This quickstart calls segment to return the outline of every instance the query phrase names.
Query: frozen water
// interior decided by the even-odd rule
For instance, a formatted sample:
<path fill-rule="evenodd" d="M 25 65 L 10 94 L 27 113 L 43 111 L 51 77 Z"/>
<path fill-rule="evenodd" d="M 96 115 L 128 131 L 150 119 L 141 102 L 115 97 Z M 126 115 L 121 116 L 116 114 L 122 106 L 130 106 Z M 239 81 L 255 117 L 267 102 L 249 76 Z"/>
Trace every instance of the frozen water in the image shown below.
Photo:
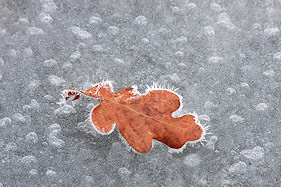
<path fill-rule="evenodd" d="M 148 22 L 146 18 L 147 17 L 142 16 L 139 16 L 135 19 L 135 23 L 140 26 L 145 26 Z"/>
<path fill-rule="evenodd" d="M 209 36 L 215 35 L 215 33 L 214 28 L 210 26 L 206 26 L 205 28 L 204 26 L 204 33 Z"/>
<path fill-rule="evenodd" d="M 17 113 L 13 115 L 13 118 L 18 122 L 25 123 L 26 121 L 26 120 L 25 116 L 20 113 Z"/>
<path fill-rule="evenodd" d="M 120 31 L 118 27 L 114 26 L 110 26 L 110 28 L 109 26 L 107 30 L 108 32 L 108 33 L 114 36 L 118 35 Z"/>
<path fill-rule="evenodd" d="M 36 144 L 38 141 L 38 137 L 36 133 L 35 132 L 31 132 L 27 134 L 25 139 L 27 143 L 34 144 Z"/>
<path fill-rule="evenodd" d="M 192 154 L 188 155 L 185 157 L 183 162 L 186 166 L 191 167 L 197 167 L 201 164 L 202 160 L 200 159 L 199 155 L 195 154 Z"/>
<path fill-rule="evenodd" d="M 5 128 L 11 125 L 11 119 L 7 117 L 6 117 L 2 119 L 0 119 L 0 128 Z"/>
<path fill-rule="evenodd" d="M 52 59 L 47 59 L 49 60 L 46 60 L 43 62 L 44 66 L 49 67 L 53 67 L 57 65 L 58 64 L 56 60 Z"/>
<path fill-rule="evenodd" d="M 261 111 L 266 111 L 268 107 L 266 103 L 260 103 L 256 106 L 256 110 Z"/>
<path fill-rule="evenodd" d="M 249 150 L 245 150 L 241 151 L 241 154 L 245 157 L 252 160 L 259 160 L 263 158 L 264 156 L 264 149 L 262 147 L 258 146 L 254 147 L 253 149 Z"/>
<path fill-rule="evenodd" d="M 28 168 L 33 167 L 34 167 L 34 166 L 37 162 L 36 158 L 34 156 L 30 155 L 26 156 L 21 159 L 21 164 L 25 166 L 26 167 L 30 167 Z"/>
<path fill-rule="evenodd" d="M 88 32 L 84 30 L 77 26 L 73 26 L 72 28 L 71 26 L 71 30 L 74 35 L 78 38 L 82 40 L 88 39 L 92 37 L 92 35 Z"/>
<path fill-rule="evenodd" d="M 230 167 L 228 171 L 232 174 L 242 174 L 246 172 L 247 171 L 247 167 L 246 163 L 245 163 L 241 161 L 239 161 L 239 162 L 232 165 Z"/>
<path fill-rule="evenodd" d="M 93 16 L 89 18 L 89 23 L 94 26 L 97 26 L 101 24 L 102 23 L 102 19 L 98 17 L 94 16 Z"/>
<path fill-rule="evenodd" d="M 244 121 L 244 118 L 241 117 L 237 115 L 231 115 L 229 118 L 230 120 L 236 123 L 240 123 Z"/>
<path fill-rule="evenodd" d="M 51 24 L 53 22 L 53 18 L 48 14 L 44 13 L 41 13 L 39 16 L 40 21 L 43 23 L 47 24 Z"/>
<path fill-rule="evenodd" d="M 90 121 L 84 121 L 86 122 L 81 122 L 77 124 L 77 128 L 82 131 L 93 136 L 96 136 L 97 134 L 97 132 L 93 126 Z"/>
<path fill-rule="evenodd" d="M 215 150 L 215 143 L 216 143 L 218 139 L 217 136 L 212 136 L 205 146 L 206 146 L 206 148 L 211 150 Z"/>
<path fill-rule="evenodd" d="M 112 1 L 108 0 L 86 1 L 77 0 L 61 1 L 48 0 L 32 1 L 0 0 L 0 164 L 0 186 L 280 186 L 281 140 L 280 132 L 281 112 L 281 32 L 281 1 L 259 1 L 255 3 L 243 0 L 233 2 L 208 0 L 204 1 L 180 0 L 162 1 L 145 0 L 141 1 Z M 210 127 L 204 141 L 193 146 L 188 146 L 180 153 L 171 150 L 162 143 L 155 141 L 150 152 L 146 154 L 135 153 L 120 140 L 118 128 L 108 136 L 98 134 L 90 120 L 90 112 L 99 101 L 84 96 L 78 102 L 64 101 L 60 92 L 69 88 L 84 90 L 103 80 L 111 80 L 116 91 L 136 84 L 142 94 L 152 82 L 177 87 L 177 93 L 182 96 L 183 110 L 179 114 L 196 112 L 201 123 Z"/>
<path fill-rule="evenodd" d="M 66 104 L 63 105 L 58 108 L 54 110 L 54 114 L 59 116 L 66 115 L 74 113 L 76 113 L 76 111 L 73 106 Z"/>
<path fill-rule="evenodd" d="M 236 27 L 231 21 L 229 15 L 225 12 L 221 13 L 218 17 L 218 23 L 223 26 L 231 30 L 235 29 Z"/>
<path fill-rule="evenodd" d="M 31 169 L 29 172 L 29 173 L 31 176 L 35 176 L 38 175 L 38 171 L 35 169 Z"/>
<path fill-rule="evenodd" d="M 56 86 L 62 86 L 65 82 L 66 81 L 62 78 L 55 75 L 50 75 L 48 78 L 49 81 L 51 85 Z"/>
<path fill-rule="evenodd" d="M 29 35 L 40 35 L 44 34 L 44 31 L 42 29 L 34 27 L 30 27 L 26 29 L 28 30 L 25 32 Z"/>
<path fill-rule="evenodd" d="M 2 58 L 0 58 L 0 67 L 3 67 L 4 66 L 4 62 Z"/>
<path fill-rule="evenodd" d="M 65 142 L 61 139 L 56 136 L 59 136 L 61 132 L 61 126 L 58 124 L 56 123 L 49 126 L 49 138 L 48 140 L 50 145 L 56 148 L 61 149 L 65 146 Z"/>
<path fill-rule="evenodd" d="M 273 77 L 275 74 L 276 73 L 272 70 L 268 70 L 264 72 L 263 71 L 263 75 L 270 77 Z"/>
<path fill-rule="evenodd" d="M 276 36 L 280 35 L 280 30 L 277 28 L 266 28 L 264 31 L 265 35 L 268 37 Z"/>
<path fill-rule="evenodd" d="M 52 170 L 48 170 L 46 173 L 46 176 L 51 180 L 55 179 L 57 177 L 57 173 L 56 172 Z"/>

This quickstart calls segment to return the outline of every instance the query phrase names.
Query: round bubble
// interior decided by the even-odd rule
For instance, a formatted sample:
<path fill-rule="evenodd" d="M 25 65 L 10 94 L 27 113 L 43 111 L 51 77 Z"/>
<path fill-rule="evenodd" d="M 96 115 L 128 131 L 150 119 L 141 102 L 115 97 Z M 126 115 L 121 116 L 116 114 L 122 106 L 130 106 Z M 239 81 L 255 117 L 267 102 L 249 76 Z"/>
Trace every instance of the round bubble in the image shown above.
<path fill-rule="evenodd" d="M 200 165 L 202 161 L 201 160 L 199 156 L 200 155 L 195 154 L 191 154 L 189 155 L 188 155 L 185 157 L 183 162 L 186 166 L 191 167 L 196 167 Z"/>

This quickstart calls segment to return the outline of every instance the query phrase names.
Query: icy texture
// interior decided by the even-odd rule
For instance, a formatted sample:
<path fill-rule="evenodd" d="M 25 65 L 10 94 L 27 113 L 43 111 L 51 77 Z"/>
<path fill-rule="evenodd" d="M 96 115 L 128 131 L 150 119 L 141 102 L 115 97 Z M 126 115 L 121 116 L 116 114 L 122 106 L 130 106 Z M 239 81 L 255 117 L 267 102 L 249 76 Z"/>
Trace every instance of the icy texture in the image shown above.
<path fill-rule="evenodd" d="M 181 0 L 159 1 L 150 0 L 136 1 L 119 1 L 103 0 L 93 1 L 71 0 L 67 1 L 47 0 L 20 1 L 16 0 L 0 0 L 0 164 L 0 186 L 242 186 L 280 186 L 281 140 L 280 131 L 281 115 L 281 5 L 280 1 L 221 1 L 211 0 L 203 1 Z M 196 112 L 201 123 L 211 126 L 204 146 L 197 144 L 193 147 L 188 145 L 180 154 L 170 153 L 168 147 L 155 141 L 152 150 L 147 154 L 143 155 L 133 152 L 121 139 L 117 128 L 109 137 L 97 134 L 89 119 L 90 112 L 99 101 L 84 97 L 76 103 L 62 102 L 61 91 L 68 88 L 87 89 L 93 84 L 105 80 L 111 80 L 116 91 L 128 86 L 137 85 L 140 92 L 144 92 L 147 86 L 155 82 L 168 86 L 178 88 L 177 93 L 183 96 L 183 110 L 177 115 Z"/>

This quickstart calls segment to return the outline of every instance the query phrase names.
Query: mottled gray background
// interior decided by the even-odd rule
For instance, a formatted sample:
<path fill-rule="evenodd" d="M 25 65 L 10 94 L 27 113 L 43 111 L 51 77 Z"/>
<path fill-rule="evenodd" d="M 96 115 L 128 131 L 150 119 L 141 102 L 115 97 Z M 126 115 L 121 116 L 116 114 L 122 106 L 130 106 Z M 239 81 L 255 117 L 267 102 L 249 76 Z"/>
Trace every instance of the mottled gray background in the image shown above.
<path fill-rule="evenodd" d="M 281 0 L 233 1 L 211 0 L 207 1 L 177 0 L 162 1 L 156 0 L 128 1 L 105 0 L 101 1 L 79 0 L 64 1 L 50 0 L 0 0 L 0 186 L 170 186 L 281 186 L 281 168 L 281 54 Z M 108 136 L 98 135 L 87 121 L 89 112 L 98 102 L 85 97 L 74 106 L 71 102 L 66 105 L 58 105 L 61 91 L 67 88 L 86 89 L 103 80 L 112 80 L 116 91 L 132 85 L 137 85 L 141 93 L 154 82 L 179 88 L 177 92 L 183 96 L 183 113 L 196 111 L 202 124 L 210 125 L 209 132 L 214 133 L 207 136 L 205 145 L 188 146 L 181 154 L 172 153 L 167 146 L 157 142 L 148 154 L 141 155 L 129 150 L 119 137 L 118 129 Z"/>

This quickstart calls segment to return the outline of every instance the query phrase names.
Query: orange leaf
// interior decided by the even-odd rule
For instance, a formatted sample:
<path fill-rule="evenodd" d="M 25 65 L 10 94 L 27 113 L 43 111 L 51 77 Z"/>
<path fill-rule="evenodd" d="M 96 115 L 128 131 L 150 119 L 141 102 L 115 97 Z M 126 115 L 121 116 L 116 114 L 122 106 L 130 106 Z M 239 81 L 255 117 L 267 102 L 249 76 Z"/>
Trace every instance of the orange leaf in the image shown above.
<path fill-rule="evenodd" d="M 141 94 L 134 88 L 125 88 L 117 93 L 113 91 L 113 88 L 110 82 L 104 82 L 96 84 L 92 89 L 84 91 L 69 89 L 64 91 L 66 100 L 67 99 L 74 94 L 73 100 L 79 99 L 80 95 L 84 95 L 100 99 L 102 101 L 91 111 L 91 121 L 98 132 L 102 134 L 110 134 L 114 129 L 116 123 L 121 134 L 135 150 L 141 153 L 146 153 L 152 148 L 152 139 L 155 139 L 175 149 L 179 149 L 187 143 L 185 142 L 196 142 L 204 140 L 205 130 L 197 121 L 196 116 L 189 114 L 176 118 L 172 117 L 172 113 L 176 111 L 181 105 L 179 96 L 172 91 L 161 89 L 154 89 L 148 90 L 146 94 Z"/>

